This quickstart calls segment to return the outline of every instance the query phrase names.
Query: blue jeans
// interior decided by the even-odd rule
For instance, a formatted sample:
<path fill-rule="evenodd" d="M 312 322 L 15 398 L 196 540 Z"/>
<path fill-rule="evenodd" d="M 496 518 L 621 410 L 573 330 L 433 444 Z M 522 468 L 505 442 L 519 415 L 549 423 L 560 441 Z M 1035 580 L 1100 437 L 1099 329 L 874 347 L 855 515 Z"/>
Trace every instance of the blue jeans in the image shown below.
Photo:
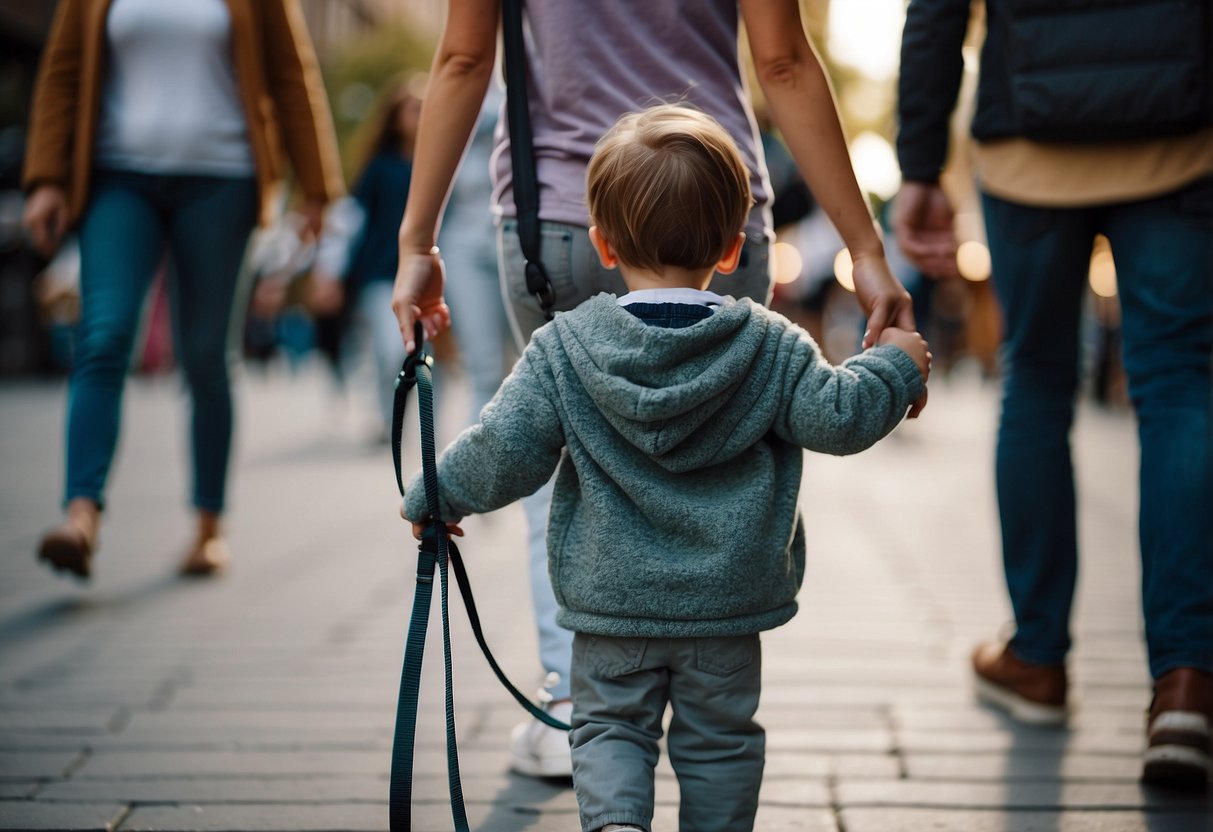
<path fill-rule="evenodd" d="M 548 573 L 546 530 L 552 495 L 552 481 L 522 501 L 528 526 L 528 546 L 533 606 L 538 630 L 541 663 L 550 678 L 553 673 L 556 681 L 548 690 L 555 699 L 564 699 L 570 695 L 570 662 L 573 634 L 556 625 L 557 607 Z M 555 311 L 568 311 L 600 292 L 624 294 L 628 291 L 618 271 L 602 268 L 584 227 L 544 221 L 541 225 L 543 262 L 556 295 Z M 515 220 L 507 219 L 497 230 L 499 268 L 508 316 L 519 350 L 524 349 L 534 331 L 546 322 L 538 302 L 526 289 L 523 257 Z M 738 269 L 730 275 L 717 275 L 708 288 L 722 295 L 750 298 L 765 304 L 769 302 L 773 288 L 769 242 L 746 242 Z"/>
<path fill-rule="evenodd" d="M 122 171 L 97 171 L 79 233 L 81 257 L 81 316 L 75 335 L 75 351 L 68 405 L 66 499 L 89 498 L 104 507 L 104 490 L 118 439 L 123 386 L 146 295 L 167 247 L 174 256 L 176 278 L 169 286 L 178 356 L 193 400 L 191 444 L 194 467 L 193 503 L 196 508 L 219 513 L 223 508 L 233 420 L 228 368 L 228 334 L 243 254 L 257 215 L 257 188 L 252 178 L 142 174 Z"/>
<path fill-rule="evenodd" d="M 1122 312 L 1124 363 L 1140 432 L 1140 536 L 1143 606 L 1150 671 L 1155 678 L 1179 666 L 1213 671 L 1213 244 L 1213 178 L 1209 178 L 1155 199 L 1070 209 L 1028 207 L 985 195 L 984 206 L 995 284 L 1005 318 L 1005 379 L 996 458 L 996 475 L 1006 577 L 1018 628 L 1010 646 L 1021 659 L 1038 664 L 1060 664 L 1070 647 L 1069 618 L 1077 571 L 1076 500 L 1069 439 L 1079 378 L 1079 327 L 1093 237 L 1100 232 L 1109 238 L 1115 259 Z"/>

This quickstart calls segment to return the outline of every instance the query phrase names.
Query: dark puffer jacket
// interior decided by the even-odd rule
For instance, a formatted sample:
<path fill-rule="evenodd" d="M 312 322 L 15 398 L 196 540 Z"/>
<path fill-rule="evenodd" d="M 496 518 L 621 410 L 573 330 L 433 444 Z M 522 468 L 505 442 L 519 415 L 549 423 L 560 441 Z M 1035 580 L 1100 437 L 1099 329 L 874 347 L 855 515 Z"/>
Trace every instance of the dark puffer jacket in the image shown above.
<path fill-rule="evenodd" d="M 1094 141 L 1182 134 L 1213 122 L 1213 4 L 1208 0 L 987 0 L 988 34 L 982 51 L 979 89 L 971 133 L 980 141 L 1018 135 L 1042 141 Z M 912 0 L 908 8 L 901 53 L 898 152 L 905 179 L 927 181 L 937 178 L 946 158 L 949 118 L 957 96 L 963 69 L 961 50 L 969 20 L 971 0 Z"/>

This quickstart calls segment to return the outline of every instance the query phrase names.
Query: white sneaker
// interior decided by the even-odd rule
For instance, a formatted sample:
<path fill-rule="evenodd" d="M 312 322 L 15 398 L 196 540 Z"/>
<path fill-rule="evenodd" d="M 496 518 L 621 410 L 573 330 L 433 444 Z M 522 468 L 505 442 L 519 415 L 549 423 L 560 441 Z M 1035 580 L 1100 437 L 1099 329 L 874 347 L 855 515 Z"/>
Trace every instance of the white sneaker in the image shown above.
<path fill-rule="evenodd" d="M 572 776 L 572 764 L 568 733 L 549 726 L 536 719 L 516 725 L 512 732 L 510 745 L 511 771 L 533 777 L 556 778 L 568 778 Z M 571 720 L 572 702 L 564 701 L 547 705 L 545 709 L 551 716 L 566 723 Z"/>

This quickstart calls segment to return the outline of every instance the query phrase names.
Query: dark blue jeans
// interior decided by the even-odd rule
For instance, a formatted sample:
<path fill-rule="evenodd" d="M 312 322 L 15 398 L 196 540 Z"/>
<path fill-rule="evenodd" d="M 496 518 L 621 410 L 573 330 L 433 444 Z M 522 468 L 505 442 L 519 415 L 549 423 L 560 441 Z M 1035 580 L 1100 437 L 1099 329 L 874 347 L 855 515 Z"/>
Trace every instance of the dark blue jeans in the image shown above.
<path fill-rule="evenodd" d="M 1011 648 L 1026 662 L 1061 664 L 1070 646 L 1069 617 L 1077 570 L 1076 500 L 1069 439 L 1079 378 L 1079 325 L 1093 239 L 1100 232 L 1109 238 L 1115 260 L 1122 313 L 1124 364 L 1140 431 L 1140 535 L 1143 609 L 1150 669 L 1155 678 L 1180 665 L 1213 671 L 1213 238 L 1213 178 L 1208 178 L 1156 199 L 1073 209 L 1027 207 L 985 195 L 984 205 L 995 283 L 1005 318 L 1005 376 L 996 465 L 1005 572 L 1017 626 Z"/>
<path fill-rule="evenodd" d="M 174 257 L 176 280 L 170 285 L 176 345 L 193 403 L 191 434 L 194 469 L 193 506 L 218 513 L 223 509 L 233 421 L 228 368 L 228 334 L 242 258 L 257 215 L 257 189 L 252 179 L 97 171 L 79 233 L 81 256 L 81 317 L 77 329 L 68 408 L 66 500 L 84 496 L 104 506 L 104 490 L 118 439 L 123 385 L 148 288 L 167 248 Z"/>

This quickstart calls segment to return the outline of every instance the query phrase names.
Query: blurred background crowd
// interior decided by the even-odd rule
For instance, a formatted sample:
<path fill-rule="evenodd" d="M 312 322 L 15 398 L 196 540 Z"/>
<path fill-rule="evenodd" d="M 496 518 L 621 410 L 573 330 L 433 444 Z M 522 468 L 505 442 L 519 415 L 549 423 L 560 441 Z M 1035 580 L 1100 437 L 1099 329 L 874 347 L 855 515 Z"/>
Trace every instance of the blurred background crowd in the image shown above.
<path fill-rule="evenodd" d="M 321 238 L 310 240 L 289 196 L 283 200 L 276 224 L 256 231 L 245 261 L 250 305 L 240 330 L 244 360 L 273 372 L 288 372 L 306 362 L 326 362 L 341 390 L 350 374 L 366 372 L 369 355 L 390 366 L 393 356 L 383 354 L 384 326 L 390 341 L 392 321 L 377 327 L 374 310 L 390 316 L 383 288 L 349 279 L 358 269 L 359 248 L 377 223 L 367 208 L 367 178 L 359 179 L 386 145 L 409 152 L 409 121 L 425 91 L 425 77 L 446 9 L 442 0 L 302 0 L 301 5 L 321 63 L 351 197 L 330 206 Z M 0 377 L 65 375 L 72 363 L 71 330 L 78 313 L 78 253 L 70 242 L 49 262 L 30 248 L 21 225 L 24 197 L 19 184 L 33 83 L 56 4 L 39 0 L 9 0 L 0 7 Z M 901 181 L 894 149 L 898 49 L 905 11 L 903 0 L 801 0 L 804 20 L 832 78 L 859 182 L 882 221 Z M 914 297 L 916 317 L 933 350 L 937 377 L 958 371 L 993 377 L 999 373 L 999 312 L 990 282 L 991 268 L 968 152 L 967 125 L 972 110 L 962 104 L 954 120 L 953 152 L 943 181 L 957 209 L 958 276 L 940 279 L 924 277 L 897 254 L 892 233 L 886 234 L 890 263 Z M 777 135 L 761 123 L 763 106 L 756 100 L 775 197 L 775 308 L 809 328 L 834 362 L 857 351 L 863 324 L 850 282 L 849 259 L 838 236 L 816 205 Z M 456 331 L 436 344 L 441 362 L 465 370 L 474 387 L 494 388 L 511 350 L 496 285 L 486 161 L 466 159 L 452 209 L 461 212 L 459 249 L 471 254 L 455 267 L 449 245 L 442 246 L 456 283 L 461 269 L 482 288 L 450 299 Z M 1101 238 L 1092 252 L 1084 343 L 1087 393 L 1094 399 L 1117 407 L 1127 403 L 1119 358 L 1116 278 L 1110 250 Z M 164 277 L 149 295 L 131 369 L 133 373 L 166 374 L 176 368 Z M 961 99 L 972 99 L 982 24 L 978 7 L 965 57 L 967 81 Z M 461 318 L 497 335 L 465 343 L 458 330 Z M 492 127 L 494 115 L 487 106 L 481 132 Z"/>

